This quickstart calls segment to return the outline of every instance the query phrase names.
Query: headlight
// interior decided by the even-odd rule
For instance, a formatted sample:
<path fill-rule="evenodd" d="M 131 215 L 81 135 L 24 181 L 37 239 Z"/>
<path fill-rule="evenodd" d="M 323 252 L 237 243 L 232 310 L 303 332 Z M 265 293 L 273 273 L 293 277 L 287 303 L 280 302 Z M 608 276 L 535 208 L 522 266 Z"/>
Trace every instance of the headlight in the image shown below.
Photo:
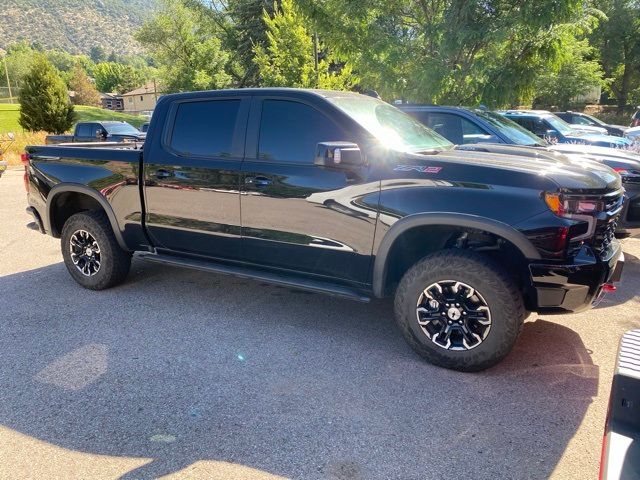
<path fill-rule="evenodd" d="M 604 202 L 600 200 L 573 198 L 569 197 L 565 197 L 561 194 L 555 193 L 545 193 L 544 197 L 547 205 L 556 215 L 570 218 L 574 215 L 590 215 L 604 210 Z"/>

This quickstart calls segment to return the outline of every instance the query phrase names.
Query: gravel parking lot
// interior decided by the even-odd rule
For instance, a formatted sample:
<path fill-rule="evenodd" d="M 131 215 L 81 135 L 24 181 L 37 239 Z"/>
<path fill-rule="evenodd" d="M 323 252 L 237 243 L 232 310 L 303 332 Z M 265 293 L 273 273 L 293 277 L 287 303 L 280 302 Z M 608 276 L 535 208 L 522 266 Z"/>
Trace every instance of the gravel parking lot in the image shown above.
<path fill-rule="evenodd" d="M 530 318 L 515 349 L 503 363 L 480 374 L 464 374 L 436 368 L 419 359 L 404 342 L 392 319 L 392 302 L 380 301 L 364 304 L 134 260 L 128 282 L 104 293 L 84 290 L 72 282 L 60 258 L 59 241 L 24 228 L 29 220 L 21 171 L 12 170 L 0 180 L 0 478 L 257 478 L 334 479 L 528 478 L 596 478 L 605 414 L 618 339 L 624 331 L 640 327 L 640 240 L 625 240 L 626 266 L 622 286 L 596 309 L 579 315 Z"/>

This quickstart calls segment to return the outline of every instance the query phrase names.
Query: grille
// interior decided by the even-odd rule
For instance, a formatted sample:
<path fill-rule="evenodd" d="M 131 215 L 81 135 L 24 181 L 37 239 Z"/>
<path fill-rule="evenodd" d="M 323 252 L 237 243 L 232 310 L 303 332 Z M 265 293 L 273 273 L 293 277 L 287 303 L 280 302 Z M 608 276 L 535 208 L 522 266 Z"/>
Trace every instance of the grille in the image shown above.
<path fill-rule="evenodd" d="M 608 195 L 605 200 L 605 206 L 604 219 L 598 220 L 596 227 L 592 245 L 596 253 L 602 257 L 606 252 L 613 241 L 615 237 L 615 233 L 617 226 L 617 221 L 622 207 L 623 199 L 623 192 L 618 191 Z"/>

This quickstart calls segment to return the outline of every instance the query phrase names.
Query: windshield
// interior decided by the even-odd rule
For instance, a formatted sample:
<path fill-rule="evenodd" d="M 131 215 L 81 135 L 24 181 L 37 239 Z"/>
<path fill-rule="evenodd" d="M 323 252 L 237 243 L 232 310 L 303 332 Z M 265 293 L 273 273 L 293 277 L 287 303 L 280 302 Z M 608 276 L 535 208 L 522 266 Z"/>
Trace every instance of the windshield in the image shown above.
<path fill-rule="evenodd" d="M 553 129 L 564 135 L 575 135 L 576 133 L 567 122 L 554 115 L 548 115 L 545 119 Z"/>
<path fill-rule="evenodd" d="M 136 135 L 140 134 L 140 131 L 131 125 L 125 122 L 122 123 L 104 124 L 104 128 L 106 129 L 109 134 L 124 135 Z"/>
<path fill-rule="evenodd" d="M 597 118 L 587 114 L 582 114 L 582 117 L 586 117 L 587 119 L 591 120 L 591 124 L 594 124 L 598 126 L 602 126 L 606 125 L 605 122 L 604 122 Z"/>
<path fill-rule="evenodd" d="M 478 109 L 473 111 L 479 116 L 498 130 L 512 142 L 517 145 L 528 146 L 545 146 L 547 143 L 534 134 L 515 122 L 497 113 Z"/>
<path fill-rule="evenodd" d="M 392 149 L 416 153 L 426 151 L 448 150 L 453 148 L 453 144 L 446 139 L 403 112 L 381 100 L 362 95 L 362 96 L 329 97 L 327 99 L 377 138 L 385 146 Z"/>

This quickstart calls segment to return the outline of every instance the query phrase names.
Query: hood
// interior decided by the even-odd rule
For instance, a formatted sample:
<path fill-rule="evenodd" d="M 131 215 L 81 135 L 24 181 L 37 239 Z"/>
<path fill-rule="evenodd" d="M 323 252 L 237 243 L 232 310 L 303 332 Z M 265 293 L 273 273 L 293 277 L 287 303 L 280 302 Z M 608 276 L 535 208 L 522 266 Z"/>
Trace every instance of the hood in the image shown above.
<path fill-rule="evenodd" d="M 605 128 L 601 127 L 585 125 L 577 124 L 571 124 L 572 129 L 579 131 L 583 131 L 589 133 L 594 133 L 606 135 L 608 134 L 608 132 Z"/>
<path fill-rule="evenodd" d="M 596 144 L 603 146 L 624 147 L 630 145 L 630 141 L 625 138 L 601 134 L 589 133 L 581 134 L 579 131 L 564 136 L 569 141 L 574 141 L 578 143 Z"/>
<path fill-rule="evenodd" d="M 623 168 L 635 170 L 640 170 L 640 154 L 621 148 L 612 148 L 587 145 L 567 144 L 556 144 L 547 147 L 548 150 L 563 154 L 573 158 L 577 156 L 604 163 L 613 168 Z"/>
<path fill-rule="evenodd" d="M 454 160 L 490 167 L 527 173 L 548 178 L 555 182 L 560 189 L 575 190 L 616 190 L 621 188 L 621 180 L 619 175 L 606 165 L 586 158 L 570 157 L 545 148 L 514 146 L 499 144 L 477 144 L 459 146 L 452 150 L 437 154 L 438 158 Z"/>

